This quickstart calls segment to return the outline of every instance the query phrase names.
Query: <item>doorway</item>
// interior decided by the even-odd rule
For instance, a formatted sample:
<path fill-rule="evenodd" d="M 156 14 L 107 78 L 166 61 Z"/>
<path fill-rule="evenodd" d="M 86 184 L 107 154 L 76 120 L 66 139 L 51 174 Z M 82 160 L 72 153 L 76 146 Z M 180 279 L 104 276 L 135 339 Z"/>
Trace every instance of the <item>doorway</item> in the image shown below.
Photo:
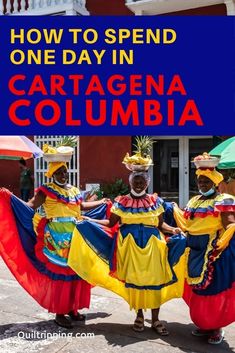
<path fill-rule="evenodd" d="M 191 162 L 196 155 L 210 151 L 213 147 L 213 141 L 212 136 L 183 136 L 179 137 L 171 136 L 157 136 L 152 138 L 156 141 L 153 145 L 152 159 L 154 164 L 150 171 L 151 177 L 151 181 L 149 189 L 150 192 L 157 192 L 165 201 L 173 201 L 179 204 L 180 207 L 185 207 L 189 199 L 197 193 L 197 189 L 195 181 L 195 165 Z"/>
<path fill-rule="evenodd" d="M 164 140 L 155 140 L 155 143 L 153 145 L 153 164 L 154 162 L 153 171 L 153 192 L 157 192 L 159 195 L 161 197 L 168 201 L 169 200 L 179 203 L 179 143 L 178 139 L 170 139 Z"/>

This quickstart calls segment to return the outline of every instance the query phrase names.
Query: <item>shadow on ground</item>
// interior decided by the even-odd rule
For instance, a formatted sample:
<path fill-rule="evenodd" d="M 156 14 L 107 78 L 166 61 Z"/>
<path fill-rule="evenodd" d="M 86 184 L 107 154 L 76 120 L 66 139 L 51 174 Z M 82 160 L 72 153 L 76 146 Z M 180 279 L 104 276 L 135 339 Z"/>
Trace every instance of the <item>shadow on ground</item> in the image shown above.
<path fill-rule="evenodd" d="M 167 327 L 170 332 L 170 336 L 160 336 L 154 331 L 151 329 L 150 325 L 145 327 L 145 331 L 141 333 L 137 333 L 132 330 L 131 325 L 116 324 L 108 323 L 99 323 L 94 325 L 90 325 L 97 336 L 98 331 L 102 331 L 102 333 L 105 337 L 108 343 L 113 346 L 118 346 L 122 347 L 134 344 L 136 342 L 149 340 L 153 343 L 166 344 L 170 346 L 179 348 L 183 352 L 187 352 L 192 351 L 195 353 L 216 352 L 214 353 L 230 352 L 234 352 L 234 347 L 230 347 L 226 340 L 226 339 L 219 345 L 215 345 L 213 346 L 208 344 L 206 338 L 200 338 L 192 336 L 191 331 L 195 328 L 193 324 L 168 323 Z"/>
<path fill-rule="evenodd" d="M 230 347 L 226 340 L 226 336 L 222 344 L 213 346 L 208 344 L 205 338 L 201 338 L 192 336 L 191 332 L 194 327 L 192 324 L 184 324 L 173 322 L 167 324 L 167 327 L 170 332 L 170 336 L 160 336 L 152 330 L 148 322 L 143 333 L 137 333 L 133 331 L 130 324 L 104 323 L 89 323 L 90 320 L 96 318 L 109 316 L 108 314 L 100 312 L 102 313 L 87 314 L 87 319 L 85 323 L 79 322 L 75 324 L 73 329 L 68 330 L 57 326 L 54 322 L 54 320 L 21 323 L 2 325 L 0 327 L 0 341 L 12 337 L 19 337 L 24 331 L 26 338 L 23 338 L 29 341 L 39 341 L 47 339 L 47 334 L 54 335 L 67 335 L 70 337 L 75 337 L 77 332 L 88 333 L 93 333 L 97 336 L 104 336 L 108 344 L 113 347 L 125 347 L 140 342 L 149 341 L 153 343 L 179 348 L 183 352 L 205 353 L 206 352 L 224 353 L 234 352 L 234 347 Z M 32 333 L 36 333 L 40 333 L 34 337 Z M 42 336 L 45 332 L 45 337 Z"/>

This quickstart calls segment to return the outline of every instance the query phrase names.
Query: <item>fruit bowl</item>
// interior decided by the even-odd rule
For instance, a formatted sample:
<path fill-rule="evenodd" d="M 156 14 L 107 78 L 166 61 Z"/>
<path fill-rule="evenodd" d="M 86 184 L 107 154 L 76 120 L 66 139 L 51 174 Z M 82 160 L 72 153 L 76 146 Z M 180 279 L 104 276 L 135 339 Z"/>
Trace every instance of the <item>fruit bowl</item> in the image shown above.
<path fill-rule="evenodd" d="M 50 154 L 44 153 L 44 155 L 43 156 L 46 162 L 70 162 L 70 161 L 72 157 L 72 153 L 58 153 Z"/>
<path fill-rule="evenodd" d="M 203 159 L 195 159 L 194 157 L 194 160 L 192 162 L 195 164 L 196 168 L 214 168 L 219 164 L 220 158 L 216 157 L 209 157 L 211 158 Z"/>
<path fill-rule="evenodd" d="M 133 171 L 146 171 L 150 168 L 149 167 L 153 165 L 154 164 L 147 164 L 145 165 L 141 164 L 143 165 L 139 164 L 138 165 L 136 164 L 132 164 L 123 162 L 123 163 L 126 167 L 128 170 Z"/>

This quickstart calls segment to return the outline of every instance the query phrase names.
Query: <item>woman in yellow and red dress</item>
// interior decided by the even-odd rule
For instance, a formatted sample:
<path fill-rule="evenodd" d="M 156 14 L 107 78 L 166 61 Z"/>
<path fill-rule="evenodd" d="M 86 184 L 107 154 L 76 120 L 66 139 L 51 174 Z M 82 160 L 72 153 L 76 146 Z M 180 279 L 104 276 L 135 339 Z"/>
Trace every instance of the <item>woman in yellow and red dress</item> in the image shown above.
<path fill-rule="evenodd" d="M 0 189 L 0 249 L 2 257 L 13 274 L 22 286 L 40 305 L 56 315 L 55 321 L 58 325 L 68 328 L 72 327 L 71 319 L 78 321 L 86 319 L 76 311 L 83 308 L 89 308 L 91 286 L 83 280 L 69 267 L 67 263 L 71 240 L 77 220 L 81 219 L 81 208 L 90 209 L 102 204 L 105 209 L 104 200 L 93 202 L 83 202 L 79 189 L 68 184 L 67 164 L 63 162 L 51 162 L 46 176 L 54 179 L 51 183 L 44 184 L 36 190 L 36 195 L 26 204 L 17 198 L 5 189 Z M 44 217 L 32 211 L 42 205 L 46 213 Z"/>
<path fill-rule="evenodd" d="M 215 187 L 223 180 L 223 176 L 213 168 L 205 167 L 200 167 L 196 172 L 198 186 L 200 194 L 192 198 L 188 203 L 183 214 L 176 208 L 174 214 L 178 225 L 187 231 L 187 262 L 186 283 L 185 287 L 184 298 L 189 306 L 191 318 L 198 328 L 191 333 L 196 336 L 208 336 L 208 343 L 214 344 L 218 344 L 222 342 L 224 335 L 223 327 L 230 324 L 235 321 L 235 239 L 234 235 L 235 229 L 235 198 L 227 194 L 219 194 Z"/>
<path fill-rule="evenodd" d="M 152 309 L 152 327 L 159 335 L 169 335 L 168 331 L 164 325 L 159 319 L 159 309 L 162 304 L 175 297 L 182 297 L 184 281 L 184 262 L 185 238 L 179 234 L 180 228 L 171 227 L 163 222 L 163 213 L 162 200 L 156 195 L 150 195 L 146 193 L 149 182 L 148 172 L 133 172 L 130 176 L 130 194 L 116 198 L 111 211 L 110 219 L 95 223 L 84 221 L 78 224 L 72 240 L 68 263 L 79 275 L 90 283 L 101 286 L 115 292 L 123 297 L 128 303 L 131 309 L 135 309 L 137 313 L 133 328 L 136 331 L 140 332 L 144 330 L 144 319 L 143 310 Z M 120 227 L 115 237 L 110 239 L 99 231 L 100 225 L 96 223 L 105 224 L 111 227 L 118 223 Z M 163 234 L 160 230 L 173 234 L 167 243 Z M 91 271 L 84 271 L 88 267 Z"/>

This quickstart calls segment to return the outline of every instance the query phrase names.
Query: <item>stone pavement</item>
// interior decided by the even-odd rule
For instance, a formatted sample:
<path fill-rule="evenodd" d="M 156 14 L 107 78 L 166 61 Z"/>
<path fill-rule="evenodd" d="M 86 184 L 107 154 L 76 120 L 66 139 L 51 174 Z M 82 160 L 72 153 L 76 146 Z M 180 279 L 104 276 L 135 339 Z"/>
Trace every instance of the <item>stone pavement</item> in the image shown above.
<path fill-rule="evenodd" d="M 182 352 L 189 353 L 222 353 L 235 352 L 235 324 L 225 327 L 226 339 L 220 346 L 208 345 L 205 339 L 191 336 L 191 331 L 194 327 L 190 321 L 187 305 L 180 299 L 174 300 L 162 306 L 160 319 L 168 322 L 168 328 L 171 333 L 168 337 L 160 337 L 152 331 L 149 323 L 150 313 L 146 313 L 146 328 L 144 332 L 137 334 L 131 328 L 135 315 L 129 309 L 127 304 L 117 296 L 100 288 L 94 288 L 92 292 L 91 309 L 82 311 L 87 313 L 86 323 L 77 323 L 72 331 L 60 328 L 53 323 L 54 316 L 43 309 L 21 288 L 6 267 L 1 259 L 0 262 L 0 353 L 20 353 L 24 352 L 31 353 L 37 352 L 46 353 L 78 353 L 120 352 L 137 353 L 141 352 L 150 353 L 178 353 Z"/>

